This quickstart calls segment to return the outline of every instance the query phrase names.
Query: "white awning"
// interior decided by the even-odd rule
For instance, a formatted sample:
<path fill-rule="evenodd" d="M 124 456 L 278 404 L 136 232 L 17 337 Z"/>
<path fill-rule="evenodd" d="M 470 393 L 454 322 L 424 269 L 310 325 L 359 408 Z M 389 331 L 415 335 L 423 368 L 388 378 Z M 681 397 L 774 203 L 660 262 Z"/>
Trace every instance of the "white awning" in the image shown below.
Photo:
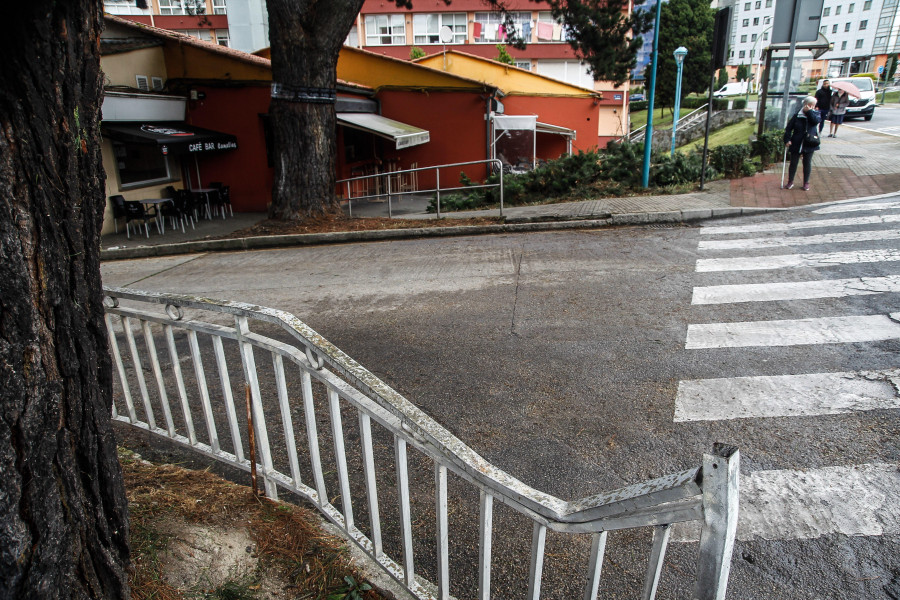
<path fill-rule="evenodd" d="M 521 130 L 534 131 L 536 126 L 536 121 L 537 117 L 534 115 L 495 115 L 492 117 L 495 130 L 499 131 L 510 130 Z"/>
<path fill-rule="evenodd" d="M 555 134 L 566 136 L 575 139 L 576 137 L 576 131 L 572 129 L 561 126 L 537 122 L 535 128 L 537 132 Z"/>
<path fill-rule="evenodd" d="M 394 141 L 397 149 L 410 147 L 430 142 L 430 135 L 429 131 L 375 114 L 369 113 L 336 113 L 338 124 L 372 133 L 381 137 Z"/>

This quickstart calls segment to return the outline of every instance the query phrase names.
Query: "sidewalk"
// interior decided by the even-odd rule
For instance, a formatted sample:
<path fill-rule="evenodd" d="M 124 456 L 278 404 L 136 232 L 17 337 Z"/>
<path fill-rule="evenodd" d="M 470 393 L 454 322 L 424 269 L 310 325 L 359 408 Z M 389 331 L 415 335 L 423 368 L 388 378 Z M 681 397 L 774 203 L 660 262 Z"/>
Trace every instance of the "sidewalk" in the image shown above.
<path fill-rule="evenodd" d="M 601 199 L 534 206 L 506 207 L 503 212 L 505 224 L 471 227 L 428 228 L 275 236 L 270 237 L 215 240 L 264 220 L 267 215 L 259 213 L 238 213 L 226 219 L 201 220 L 194 229 L 168 231 L 163 237 L 151 230 L 150 238 L 133 233 L 129 241 L 124 232 L 102 236 L 101 259 L 119 259 L 213 251 L 222 251 L 321 243 L 393 239 L 433 235 L 456 235 L 682 221 L 746 214 L 889 193 L 900 192 L 900 137 L 864 130 L 851 121 L 841 127 L 837 138 L 824 137 L 819 151 L 814 154 L 810 192 L 801 190 L 802 176 L 799 172 L 794 190 L 781 190 L 782 163 L 752 177 L 709 182 L 704 190 L 685 194 Z M 499 209 L 442 213 L 443 218 L 500 217 Z M 408 206 L 394 217 L 398 219 L 433 219 L 434 215 L 416 207 Z"/>

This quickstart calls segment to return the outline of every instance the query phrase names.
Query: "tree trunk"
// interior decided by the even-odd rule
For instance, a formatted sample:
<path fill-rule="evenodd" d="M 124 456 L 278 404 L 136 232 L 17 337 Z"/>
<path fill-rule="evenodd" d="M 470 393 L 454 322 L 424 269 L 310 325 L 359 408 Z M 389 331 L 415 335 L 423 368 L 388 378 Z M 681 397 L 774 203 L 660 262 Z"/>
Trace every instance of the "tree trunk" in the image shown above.
<path fill-rule="evenodd" d="M 275 172 L 272 201 L 269 212 L 271 219 L 295 220 L 338 211 L 339 205 L 335 197 L 335 119 L 334 100 L 337 60 L 342 45 L 364 0 L 268 0 L 273 81 L 275 85 L 270 110 L 274 132 Z"/>
<path fill-rule="evenodd" d="M 110 418 L 112 371 L 104 326 L 99 261 L 99 244 L 104 204 L 104 175 L 101 162 L 99 116 L 102 81 L 99 63 L 100 2 L 33 0 L 6 5 L 2 27 L 0 73 L 0 474 L 0 598 L 127 598 L 128 538 L 127 506 Z"/>

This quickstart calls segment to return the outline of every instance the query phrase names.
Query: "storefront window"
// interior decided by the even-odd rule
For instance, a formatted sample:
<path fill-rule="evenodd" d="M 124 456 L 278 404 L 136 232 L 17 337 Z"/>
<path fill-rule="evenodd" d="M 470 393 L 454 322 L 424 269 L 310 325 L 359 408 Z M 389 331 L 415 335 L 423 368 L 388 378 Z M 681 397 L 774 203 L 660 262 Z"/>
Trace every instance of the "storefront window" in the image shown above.
<path fill-rule="evenodd" d="M 122 188 L 130 188 L 148 186 L 172 180 L 168 157 L 162 154 L 158 145 L 154 144 L 145 144 L 112 142 L 120 184 Z"/>

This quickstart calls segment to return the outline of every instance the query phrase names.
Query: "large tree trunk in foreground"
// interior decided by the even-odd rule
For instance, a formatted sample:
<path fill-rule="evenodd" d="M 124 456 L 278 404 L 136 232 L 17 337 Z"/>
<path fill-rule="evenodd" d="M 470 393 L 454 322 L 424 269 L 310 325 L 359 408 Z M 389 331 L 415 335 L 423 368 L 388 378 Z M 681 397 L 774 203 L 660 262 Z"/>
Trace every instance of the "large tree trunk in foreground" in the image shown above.
<path fill-rule="evenodd" d="M 100 1 L 31 0 L 7 4 L 0 33 L 0 320 L 0 598 L 127 598 L 128 538 L 127 507 L 110 419 L 112 371 L 104 326 L 99 261 L 99 243 L 104 203 L 104 177 L 101 163 L 99 117 L 102 77 L 99 66 Z"/>
<path fill-rule="evenodd" d="M 336 124 L 333 98 L 336 82 L 336 67 L 340 49 L 364 0 L 268 0 L 273 82 L 282 88 L 272 100 L 270 110 L 274 136 L 275 172 L 270 217 L 283 220 L 297 220 L 340 210 L 335 195 Z"/>

